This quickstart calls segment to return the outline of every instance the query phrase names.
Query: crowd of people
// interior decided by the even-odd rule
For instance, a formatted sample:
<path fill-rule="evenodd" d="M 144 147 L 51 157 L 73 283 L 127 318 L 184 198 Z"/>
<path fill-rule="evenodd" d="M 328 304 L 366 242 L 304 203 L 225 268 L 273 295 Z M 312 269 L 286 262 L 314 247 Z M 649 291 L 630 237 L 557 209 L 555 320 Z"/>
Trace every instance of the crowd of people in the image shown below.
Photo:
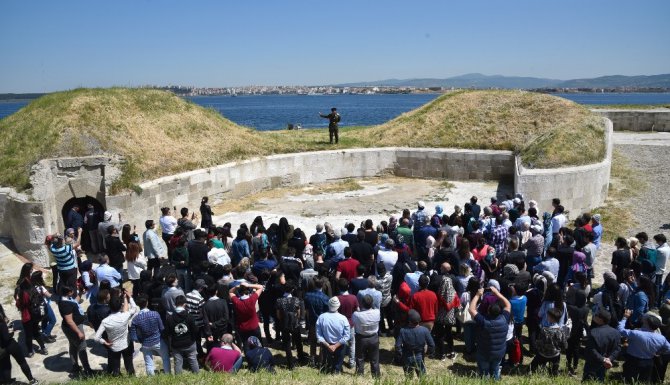
<path fill-rule="evenodd" d="M 36 382 L 25 359 L 36 353 L 47 355 L 47 344 L 56 341 L 52 330 L 57 321 L 51 302 L 57 303 L 63 334 L 68 340 L 72 374 L 94 374 L 87 355 L 86 331 L 107 350 L 107 373 L 120 375 L 122 359 L 127 374 L 134 375 L 133 354 L 139 344 L 148 376 L 157 372 L 153 357 L 160 356 L 163 373 L 181 373 L 184 368 L 196 373 L 203 367 L 213 371 L 235 372 L 241 369 L 274 371 L 277 363 L 269 347 L 279 347 L 284 352 L 286 369 L 308 364 L 328 373 L 340 373 L 346 365 L 362 376 L 368 363 L 372 376 L 380 376 L 380 337 L 394 338 L 393 361 L 408 375 L 425 375 L 427 359 L 443 361 L 456 359 L 455 338 L 463 339 L 463 354 L 476 361 L 479 375 L 499 379 L 503 368 L 515 369 L 531 356 L 529 371 L 544 370 L 556 376 L 564 354 L 567 372 L 574 375 L 581 359 L 584 379 L 604 381 L 607 370 L 622 364 L 624 381 L 663 382 L 670 355 L 670 276 L 665 271 L 670 249 L 663 234 L 618 238 L 609 271 L 594 271 L 603 232 L 600 216 L 583 213 L 570 222 L 558 198 L 543 213 L 535 202 L 518 195 L 481 205 L 476 196 L 448 215 L 440 204 L 431 212 L 421 200 L 413 212 L 406 208 L 401 215 L 376 224 L 370 219 L 337 227 L 327 223 L 317 225 L 309 235 L 283 218 L 267 227 L 261 216 L 233 231 L 231 224 L 214 225 L 207 198 L 203 198 L 199 217 L 183 207 L 177 220 L 169 208 L 163 208 L 158 222 L 148 219 L 141 234 L 128 224 L 112 221 L 112 215 L 106 211 L 99 222 L 92 206 L 83 216 L 75 209 L 68 216 L 66 233 L 47 237 L 46 244 L 55 260 L 52 288 L 48 288 L 41 271 L 28 262 L 21 270 L 14 295 L 23 327 L 25 351 L 16 342 L 3 310 L 0 319 L 3 381 L 10 380 L 12 355 L 31 383 Z M 80 245 L 84 231 L 94 240 L 85 252 Z M 604 283 L 596 289 L 591 280 L 601 273 Z"/>

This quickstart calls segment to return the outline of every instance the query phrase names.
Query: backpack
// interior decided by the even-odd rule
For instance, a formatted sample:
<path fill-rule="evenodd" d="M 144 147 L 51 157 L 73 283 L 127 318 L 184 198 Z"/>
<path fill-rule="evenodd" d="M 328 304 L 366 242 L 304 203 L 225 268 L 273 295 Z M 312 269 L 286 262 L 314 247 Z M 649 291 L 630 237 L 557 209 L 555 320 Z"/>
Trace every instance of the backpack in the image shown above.
<path fill-rule="evenodd" d="M 325 232 L 320 234 L 316 234 L 317 238 L 317 239 L 314 246 L 314 253 L 320 252 L 321 254 L 325 256 L 326 250 L 326 245 L 327 241 Z"/>
<path fill-rule="evenodd" d="M 288 331 L 296 330 L 299 326 L 299 320 L 297 316 L 298 311 L 300 307 L 298 298 L 293 297 L 288 300 L 289 304 L 287 309 L 281 311 L 282 313 L 282 326 L 283 330 Z"/>
<path fill-rule="evenodd" d="M 29 310 L 31 318 L 42 319 L 46 314 L 46 304 L 43 295 L 35 288 L 33 288 L 30 293 L 29 304 Z"/>
<path fill-rule="evenodd" d="M 341 115 L 340 117 L 339 113 L 335 113 L 335 115 L 333 119 L 334 122 L 339 123 L 341 120 Z"/>
<path fill-rule="evenodd" d="M 509 353 L 509 360 L 513 365 L 517 365 L 521 363 L 522 355 L 521 344 L 518 338 L 516 337 L 515 336 L 512 342 L 512 348 L 510 352 Z"/>

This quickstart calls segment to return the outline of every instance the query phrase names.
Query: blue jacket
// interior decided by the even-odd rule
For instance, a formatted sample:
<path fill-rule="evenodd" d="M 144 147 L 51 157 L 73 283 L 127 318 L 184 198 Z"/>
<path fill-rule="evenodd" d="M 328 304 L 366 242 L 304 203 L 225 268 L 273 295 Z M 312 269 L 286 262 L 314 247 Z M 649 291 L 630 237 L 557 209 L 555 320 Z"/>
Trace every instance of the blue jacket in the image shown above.
<path fill-rule="evenodd" d="M 506 339 L 511 316 L 509 312 L 504 311 L 496 318 L 491 320 L 487 318 L 479 312 L 474 319 L 477 326 L 477 355 L 489 361 L 497 359 L 502 360 L 506 351 Z"/>

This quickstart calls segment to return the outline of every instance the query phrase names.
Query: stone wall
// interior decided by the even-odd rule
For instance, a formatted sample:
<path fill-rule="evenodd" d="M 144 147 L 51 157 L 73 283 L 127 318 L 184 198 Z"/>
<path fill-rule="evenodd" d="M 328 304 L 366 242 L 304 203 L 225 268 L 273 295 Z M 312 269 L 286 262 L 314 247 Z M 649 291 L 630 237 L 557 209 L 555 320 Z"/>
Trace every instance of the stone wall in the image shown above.
<path fill-rule="evenodd" d="M 537 201 L 540 208 L 546 208 L 551 207 L 551 199 L 560 198 L 563 206 L 574 214 L 579 214 L 603 205 L 608 193 L 612 155 L 613 139 L 612 121 L 606 118 L 606 142 L 607 154 L 603 162 L 583 166 L 548 169 L 526 169 L 517 158 L 516 163 L 515 191 Z"/>
<path fill-rule="evenodd" d="M 146 219 L 158 217 L 160 206 L 197 209 L 203 196 L 209 196 L 211 202 L 234 198 L 277 187 L 318 183 L 347 178 L 370 177 L 385 174 L 394 174 L 399 176 L 429 178 L 443 178 L 451 180 L 503 180 L 512 183 L 514 176 L 514 155 L 508 151 L 440 149 L 375 148 L 341 150 L 278 155 L 227 164 L 166 177 L 141 184 L 142 192 L 138 194 L 133 192 L 117 196 L 107 196 L 107 208 L 122 211 L 125 222 L 143 224 Z"/>
<path fill-rule="evenodd" d="M 600 114 L 605 117 L 609 118 L 612 122 L 614 131 L 647 131 L 670 132 L 670 109 L 637 110 L 595 109 L 593 111 Z"/>

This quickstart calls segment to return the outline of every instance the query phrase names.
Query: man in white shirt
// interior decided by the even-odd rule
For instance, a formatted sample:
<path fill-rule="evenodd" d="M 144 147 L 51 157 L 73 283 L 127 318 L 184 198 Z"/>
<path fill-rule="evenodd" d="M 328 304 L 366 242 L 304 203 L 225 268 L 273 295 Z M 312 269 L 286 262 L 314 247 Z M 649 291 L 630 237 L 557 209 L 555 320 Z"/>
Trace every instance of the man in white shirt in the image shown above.
<path fill-rule="evenodd" d="M 370 360 L 371 370 L 373 377 L 380 377 L 379 360 L 379 340 L 378 331 L 380 319 L 380 310 L 373 308 L 373 299 L 370 294 L 364 295 L 361 303 L 362 309 L 353 313 L 352 317 L 355 333 L 355 343 L 357 347 L 355 355 L 356 367 L 356 374 L 363 375 L 366 358 Z"/>
<path fill-rule="evenodd" d="M 567 222 L 567 218 L 564 214 L 564 207 L 561 205 L 557 205 L 555 208 L 555 214 L 552 218 L 552 229 L 554 242 L 558 243 L 558 234 L 561 228 L 563 228 Z"/>
<path fill-rule="evenodd" d="M 155 222 L 152 220 L 147 220 L 145 223 L 146 230 L 143 234 L 144 253 L 148 261 L 147 266 L 149 272 L 154 276 L 158 274 L 161 264 L 161 258 L 164 258 L 166 253 L 162 242 L 155 230 Z"/>
<path fill-rule="evenodd" d="M 95 340 L 108 348 L 108 362 L 107 373 L 114 375 L 120 375 L 120 361 L 122 356 L 126 370 L 129 375 L 134 375 L 135 372 L 132 360 L 134 349 L 128 338 L 129 325 L 132 317 L 138 310 L 133 299 L 124 289 L 123 294 L 123 298 L 116 297 L 112 297 L 109 303 L 111 314 L 103 320 L 95 335 Z M 101 338 L 106 331 L 107 339 Z"/>
<path fill-rule="evenodd" d="M 664 234 L 656 234 L 653 238 L 656 243 L 657 247 L 656 266 L 655 274 L 657 291 L 656 294 L 657 302 L 657 306 L 660 306 L 662 298 L 661 297 L 661 291 L 663 283 L 663 277 L 666 271 L 667 260 L 670 259 L 670 245 L 668 245 L 666 237 Z"/>
<path fill-rule="evenodd" d="M 394 240 L 389 238 L 385 243 L 383 248 L 379 248 L 377 255 L 377 263 L 382 262 L 385 266 L 387 271 L 391 272 L 396 263 L 398 259 L 398 252 L 394 250 L 395 244 Z"/>

